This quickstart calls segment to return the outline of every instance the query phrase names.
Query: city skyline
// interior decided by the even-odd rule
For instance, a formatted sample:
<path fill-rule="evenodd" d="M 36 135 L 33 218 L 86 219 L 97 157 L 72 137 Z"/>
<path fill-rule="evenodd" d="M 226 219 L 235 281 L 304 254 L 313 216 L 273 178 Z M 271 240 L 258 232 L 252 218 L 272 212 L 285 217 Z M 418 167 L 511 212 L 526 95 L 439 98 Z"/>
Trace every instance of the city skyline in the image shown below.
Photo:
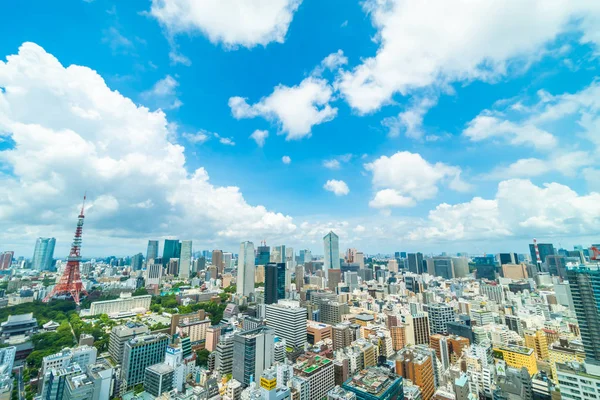
<path fill-rule="evenodd" d="M 148 238 L 182 237 L 210 247 L 236 248 L 244 239 L 315 249 L 328 230 L 335 230 L 344 245 L 373 253 L 404 249 L 480 252 L 510 250 L 525 237 L 571 246 L 595 241 L 600 212 L 597 121 L 599 116 L 597 70 L 597 7 L 563 4 L 540 16 L 535 2 L 503 4 L 502 13 L 493 12 L 496 2 L 441 4 L 434 10 L 423 5 L 405 9 L 401 0 L 364 2 L 283 0 L 271 15 L 253 7 L 246 16 L 257 31 L 237 23 L 229 13 L 222 13 L 236 33 L 227 34 L 199 18 L 167 13 L 162 2 L 75 1 L 68 7 L 73 35 L 57 31 L 53 26 L 66 20 L 64 9 L 38 0 L 8 4 L 2 9 L 7 21 L 0 28 L 0 158 L 4 196 L 0 196 L 0 248 L 27 254 L 36 237 L 57 237 L 57 255 L 67 253 L 71 218 L 82 192 L 88 191 L 88 233 L 84 254 L 134 254 Z M 456 25 L 464 28 L 463 34 L 454 33 Z M 415 46 L 404 47 L 402 37 Z M 414 24 L 393 24 L 405 20 Z"/>

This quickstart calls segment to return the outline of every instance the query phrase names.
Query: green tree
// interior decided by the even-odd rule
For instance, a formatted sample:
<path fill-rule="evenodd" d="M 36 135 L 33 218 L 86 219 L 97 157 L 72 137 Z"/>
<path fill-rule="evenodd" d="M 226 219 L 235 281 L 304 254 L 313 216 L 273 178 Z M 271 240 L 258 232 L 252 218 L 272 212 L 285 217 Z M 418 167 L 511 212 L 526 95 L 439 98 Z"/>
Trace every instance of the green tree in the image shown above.
<path fill-rule="evenodd" d="M 196 351 L 197 358 L 196 359 L 196 364 L 197 366 L 206 367 L 208 364 L 208 358 L 210 353 L 207 349 L 204 349 Z"/>

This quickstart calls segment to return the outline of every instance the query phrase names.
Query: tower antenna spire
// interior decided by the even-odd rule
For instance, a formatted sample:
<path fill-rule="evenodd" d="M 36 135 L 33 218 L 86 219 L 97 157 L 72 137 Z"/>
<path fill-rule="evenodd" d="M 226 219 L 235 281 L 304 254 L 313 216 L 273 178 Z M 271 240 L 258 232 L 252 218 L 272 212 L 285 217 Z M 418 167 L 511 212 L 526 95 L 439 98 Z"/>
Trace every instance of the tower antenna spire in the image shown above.
<path fill-rule="evenodd" d="M 67 261 L 67 265 L 59 281 L 54 287 L 52 291 L 43 301 L 48 302 L 53 298 L 60 295 L 67 296 L 71 296 L 78 306 L 80 303 L 80 298 L 81 294 L 87 294 L 84 288 L 81 280 L 80 267 L 81 257 L 80 252 L 82 240 L 82 229 L 84 221 L 84 212 L 86 193 L 84 195 L 82 207 L 79 216 L 70 252 Z"/>

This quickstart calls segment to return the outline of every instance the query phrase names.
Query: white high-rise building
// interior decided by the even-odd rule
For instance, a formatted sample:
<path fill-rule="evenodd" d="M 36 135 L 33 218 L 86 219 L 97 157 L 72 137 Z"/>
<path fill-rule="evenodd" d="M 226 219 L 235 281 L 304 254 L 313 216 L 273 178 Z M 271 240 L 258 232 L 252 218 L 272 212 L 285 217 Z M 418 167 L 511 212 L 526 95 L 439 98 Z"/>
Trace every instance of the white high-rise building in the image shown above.
<path fill-rule="evenodd" d="M 323 269 L 325 273 L 326 278 L 328 278 L 328 271 L 331 269 L 340 269 L 339 237 L 331 230 L 323 239 L 324 245 L 324 262 Z"/>
<path fill-rule="evenodd" d="M 161 264 L 151 264 L 147 266 L 146 273 L 146 286 L 151 285 L 160 285 L 162 276 L 163 274 L 163 268 Z"/>
<path fill-rule="evenodd" d="M 191 263 L 192 253 L 192 241 L 181 241 L 181 250 L 179 270 L 179 277 L 186 279 L 190 278 Z"/>
<path fill-rule="evenodd" d="M 268 304 L 265 309 L 266 325 L 274 329 L 276 335 L 285 340 L 287 345 L 295 348 L 299 348 L 303 347 L 307 337 L 306 334 L 307 324 L 306 326 L 307 316 L 306 308 L 299 307 L 299 302 L 279 300 L 278 304 Z"/>
<path fill-rule="evenodd" d="M 243 296 L 250 296 L 250 294 L 254 292 L 255 268 L 255 259 L 254 246 L 252 242 L 246 241 L 248 242 L 241 242 L 238 260 L 237 275 L 237 294 Z"/>

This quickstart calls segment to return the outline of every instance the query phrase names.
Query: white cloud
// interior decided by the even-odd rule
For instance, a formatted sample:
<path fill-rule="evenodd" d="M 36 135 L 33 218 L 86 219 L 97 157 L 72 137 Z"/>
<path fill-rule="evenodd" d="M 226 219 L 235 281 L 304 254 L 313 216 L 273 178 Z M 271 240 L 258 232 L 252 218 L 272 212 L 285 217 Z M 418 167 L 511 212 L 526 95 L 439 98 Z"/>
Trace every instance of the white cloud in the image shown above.
<path fill-rule="evenodd" d="M 191 143 L 200 144 L 201 144 L 209 140 L 209 134 L 211 133 L 206 131 L 202 130 L 195 133 L 183 133 L 182 136 Z"/>
<path fill-rule="evenodd" d="M 157 81 L 151 89 L 142 93 L 141 96 L 146 102 L 150 102 L 157 107 L 166 110 L 176 109 L 182 106 L 183 104 L 177 96 L 176 90 L 179 85 L 178 81 L 170 75 L 166 75 L 163 79 Z"/>
<path fill-rule="evenodd" d="M 255 130 L 250 136 L 250 138 L 254 140 L 257 144 L 259 147 L 263 147 L 268 137 L 268 131 L 264 130 Z"/>
<path fill-rule="evenodd" d="M 313 75 L 319 76 L 326 70 L 333 71 L 344 65 L 348 64 L 348 60 L 341 49 L 336 52 L 330 54 L 323 59 L 320 65 L 313 70 Z"/>
<path fill-rule="evenodd" d="M 330 159 L 332 160 L 325 160 L 323 163 L 324 167 L 328 168 L 329 169 L 338 169 L 342 166 L 341 165 L 339 161 L 335 159 Z"/>
<path fill-rule="evenodd" d="M 329 103 L 333 98 L 333 90 L 326 80 L 313 77 L 307 77 L 299 85 L 292 87 L 281 85 L 275 87 L 273 93 L 252 105 L 247 104 L 245 97 L 230 97 L 229 104 L 233 115 L 236 119 L 260 117 L 279 123 L 279 134 L 286 134 L 286 140 L 295 140 L 310 137 L 312 127 L 332 120 L 337 114 L 337 108 L 331 107 Z"/>
<path fill-rule="evenodd" d="M 263 0 L 257 1 L 235 0 L 152 0 L 150 14 L 166 27 L 170 35 L 175 35 L 181 33 L 200 32 L 207 37 L 213 44 L 221 43 L 227 47 L 235 47 L 240 46 L 251 48 L 257 45 L 265 46 L 272 42 L 283 43 L 294 14 L 303 0 Z"/>
<path fill-rule="evenodd" d="M 417 89 L 432 87 L 444 88 L 453 83 L 480 80 L 491 82 L 509 74 L 514 67 L 521 70 L 540 57 L 560 34 L 576 31 L 583 32 L 583 41 L 600 44 L 600 3 L 592 0 L 557 0 L 550 3 L 546 0 L 492 0 L 475 2 L 467 0 L 452 1 L 366 0 L 363 5 L 377 31 L 376 39 L 380 46 L 374 57 L 366 58 L 355 68 L 340 75 L 336 85 L 351 106 L 361 113 L 370 113 L 391 102 L 396 93 L 406 95 Z"/>
<path fill-rule="evenodd" d="M 288 156 L 286 155 L 282 157 L 282 162 L 287 165 L 291 163 L 291 158 Z"/>
<path fill-rule="evenodd" d="M 134 241 L 138 247 L 144 240 L 171 235 L 211 243 L 217 239 L 230 244 L 249 237 L 278 237 L 292 234 L 297 228 L 291 217 L 248 204 L 237 186 L 220 187 L 213 185 L 206 170 L 200 167 L 190 173 L 185 168 L 184 148 L 168 140 L 171 127 L 162 111 L 151 112 L 115 91 L 110 90 L 100 75 L 86 67 L 74 65 L 63 67 L 57 59 L 36 44 L 24 43 L 17 54 L 9 56 L 6 62 L 0 62 L 0 86 L 7 89 L 0 94 L 0 132 L 9 132 L 16 146 L 0 152 L 0 162 L 12 169 L 12 174 L 0 176 L 0 242 L 30 248 L 36 236 L 56 236 L 63 249 L 68 246 L 82 194 L 87 190 L 90 204 L 84 235 L 86 254 L 98 254 L 109 246 L 118 253 L 130 250 Z"/>
<path fill-rule="evenodd" d="M 132 41 L 121 34 L 119 30 L 115 27 L 111 27 L 103 31 L 102 42 L 108 44 L 112 50 L 113 54 L 127 54 L 134 49 L 134 45 Z"/>
<path fill-rule="evenodd" d="M 593 192 L 587 195 L 579 195 L 567 186 L 556 183 L 549 183 L 540 187 L 527 180 L 512 179 L 500 182 L 494 199 L 488 200 L 476 197 L 469 202 L 454 205 L 442 204 L 430 212 L 428 218 L 423 225 L 409 234 L 408 238 L 412 240 L 474 240 L 509 237 L 560 237 L 564 235 L 581 236 L 597 234 L 597 227 L 600 222 L 600 193 Z"/>
<path fill-rule="evenodd" d="M 444 183 L 454 190 L 459 191 L 466 191 L 470 189 L 470 185 L 461 180 L 461 168 L 440 163 L 431 164 L 418 154 L 404 151 L 396 153 L 390 157 L 382 156 L 372 162 L 364 165 L 365 169 L 373 173 L 372 182 L 375 189 L 393 189 L 397 195 L 410 198 L 416 201 L 430 199 L 437 195 L 439 185 Z M 391 192 L 385 192 L 386 198 L 391 198 Z"/>
<path fill-rule="evenodd" d="M 557 140 L 552 134 L 529 123 L 520 124 L 498 118 L 493 112 L 486 111 L 468 123 L 467 127 L 462 133 L 473 141 L 478 142 L 494 137 L 506 140 L 513 145 L 529 145 L 539 149 L 551 149 L 557 145 Z"/>
<path fill-rule="evenodd" d="M 407 137 L 414 139 L 420 139 L 424 134 L 422 127 L 425 114 L 427 113 L 429 109 L 437 104 L 437 98 L 429 97 L 425 97 L 419 100 L 413 101 L 413 104 L 404 111 L 400 112 L 397 117 L 391 117 L 385 118 L 382 122 L 383 125 L 388 128 L 388 133 L 390 137 L 398 137 L 403 131 Z"/>
<path fill-rule="evenodd" d="M 417 204 L 413 198 L 401 195 L 397 190 L 393 189 L 385 189 L 377 192 L 373 200 L 369 201 L 369 206 L 373 208 L 377 208 L 381 209 L 393 207 L 411 207 Z"/>
<path fill-rule="evenodd" d="M 323 161 L 323 165 L 325 168 L 332 169 L 340 169 L 342 163 L 346 163 L 350 161 L 352 159 L 353 155 L 349 153 L 350 154 L 344 154 L 328 160 Z"/>
<path fill-rule="evenodd" d="M 575 177 L 578 171 L 583 167 L 595 164 L 597 162 L 592 155 L 584 151 L 567 152 L 559 151 L 555 154 L 551 154 L 546 160 L 535 158 L 520 159 L 513 163 L 505 167 L 499 167 L 495 169 L 489 174 L 484 175 L 485 177 L 495 179 L 519 178 L 524 177 L 534 177 L 543 175 L 552 172 L 560 173 L 568 177 Z"/>
<path fill-rule="evenodd" d="M 348 186 L 344 181 L 340 180 L 329 180 L 324 184 L 323 188 L 328 191 L 332 192 L 337 196 L 342 196 L 347 195 L 350 191 Z"/>

